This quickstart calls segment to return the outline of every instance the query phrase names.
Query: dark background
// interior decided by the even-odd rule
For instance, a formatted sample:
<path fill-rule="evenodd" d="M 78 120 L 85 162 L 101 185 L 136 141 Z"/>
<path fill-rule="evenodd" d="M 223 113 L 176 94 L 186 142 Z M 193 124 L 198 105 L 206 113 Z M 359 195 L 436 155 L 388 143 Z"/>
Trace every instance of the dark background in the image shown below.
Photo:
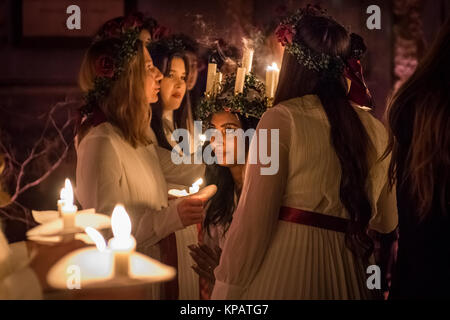
<path fill-rule="evenodd" d="M 388 1 L 368 0 L 291 1 L 287 0 L 230 0 L 186 1 L 174 0 L 139 0 L 128 2 L 126 10 L 138 10 L 157 19 L 161 24 L 176 32 L 183 32 L 205 42 L 212 37 L 220 37 L 240 48 L 242 37 L 263 37 L 271 33 L 277 22 L 277 16 L 284 8 L 293 9 L 311 3 L 318 3 L 327 8 L 330 14 L 352 31 L 361 34 L 365 39 L 369 51 L 363 61 L 367 83 L 375 99 L 376 104 L 375 115 L 382 119 L 386 106 L 386 102 L 393 89 L 404 81 L 411 73 L 426 49 L 436 36 L 439 28 L 450 15 L 450 0 L 392 0 Z M 82 39 L 67 39 L 41 40 L 28 42 L 20 37 L 20 0 L 0 0 L 0 139 L 10 142 L 16 151 L 18 159 L 24 159 L 44 126 L 41 117 L 56 103 L 78 97 L 77 75 L 87 42 Z M 68 155 L 60 166 L 44 181 L 21 196 L 18 201 L 26 207 L 39 210 L 55 208 L 57 199 L 65 177 L 69 177 L 74 181 L 76 155 L 72 146 Z M 55 154 L 31 164 L 25 173 L 28 179 L 41 175 L 57 156 L 61 146 L 55 146 Z M 23 240 L 25 228 L 30 227 L 15 219 L 6 219 L 6 232 L 10 241 Z M 375 4 L 381 7 L 381 30 L 370 30 L 366 29 L 367 7 Z M 262 65 L 270 63 L 266 51 L 262 49 L 255 52 L 256 63 Z M 61 111 L 55 115 L 56 121 L 64 122 L 65 113 Z M 24 214 L 10 209 L 10 214 L 15 217 Z"/>

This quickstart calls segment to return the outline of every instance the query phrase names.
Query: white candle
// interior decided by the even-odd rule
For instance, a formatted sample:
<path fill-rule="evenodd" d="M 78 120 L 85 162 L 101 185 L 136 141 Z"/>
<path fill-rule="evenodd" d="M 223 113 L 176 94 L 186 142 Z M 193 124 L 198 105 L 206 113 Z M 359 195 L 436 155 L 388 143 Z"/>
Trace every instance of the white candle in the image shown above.
<path fill-rule="evenodd" d="M 245 81 L 246 69 L 241 67 L 239 68 L 238 68 L 236 76 L 235 89 L 235 94 L 242 93 L 243 93 L 244 83 Z"/>
<path fill-rule="evenodd" d="M 66 201 L 65 188 L 62 188 L 60 192 L 60 198 L 57 202 L 57 206 L 59 217 L 62 217 L 62 207 Z"/>
<path fill-rule="evenodd" d="M 220 87 L 222 80 L 222 74 L 221 72 L 217 72 L 215 76 L 214 89 L 214 93 L 217 94 L 219 93 Z"/>
<path fill-rule="evenodd" d="M 131 235 L 131 221 L 125 209 L 122 205 L 116 205 L 112 214 L 111 221 L 112 229 L 114 237 L 109 242 L 109 246 L 113 253 L 113 268 L 115 276 L 128 276 L 130 268 L 130 254 L 135 251 L 136 243 L 135 239 Z"/>
<path fill-rule="evenodd" d="M 254 55 L 254 51 L 253 49 L 245 48 L 244 51 L 242 62 L 242 67 L 246 69 L 246 72 L 247 74 L 251 72 L 253 56 Z"/>
<path fill-rule="evenodd" d="M 66 229 L 70 229 L 75 227 L 75 216 L 77 211 L 77 207 L 73 204 L 73 191 L 72 186 L 69 179 L 65 179 L 65 185 L 64 192 L 65 198 L 61 206 L 61 213 L 63 220 L 63 228 Z"/>
<path fill-rule="evenodd" d="M 210 94 L 213 92 L 215 80 L 216 80 L 216 76 L 217 64 L 213 63 L 209 63 L 208 66 L 207 80 L 206 89 L 206 94 Z"/>
<path fill-rule="evenodd" d="M 279 75 L 279 70 L 276 63 L 271 64 L 273 65 L 267 67 L 266 72 L 266 96 L 271 99 L 274 98 L 276 91 L 278 83 Z"/>

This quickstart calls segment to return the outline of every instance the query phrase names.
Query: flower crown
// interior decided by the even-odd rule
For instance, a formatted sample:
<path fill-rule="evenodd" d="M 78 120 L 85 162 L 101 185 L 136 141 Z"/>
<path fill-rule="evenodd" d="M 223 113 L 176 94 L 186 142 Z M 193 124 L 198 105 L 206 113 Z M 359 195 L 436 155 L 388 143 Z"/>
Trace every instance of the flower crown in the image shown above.
<path fill-rule="evenodd" d="M 94 87 L 85 95 L 86 104 L 81 111 L 83 115 L 88 115 L 92 113 L 94 109 L 99 103 L 108 93 L 114 82 L 117 80 L 124 70 L 125 65 L 135 56 L 138 50 L 138 41 L 142 25 L 142 21 L 139 15 L 130 15 L 130 16 L 118 18 L 111 20 L 105 24 L 94 39 L 92 46 L 109 39 L 117 39 L 117 42 L 112 42 L 114 55 L 104 54 L 98 57 L 94 63 L 95 70 Z"/>
<path fill-rule="evenodd" d="M 275 32 L 279 42 L 285 47 L 287 52 L 296 57 L 297 61 L 309 69 L 320 73 L 325 77 L 338 78 L 342 75 L 346 65 L 342 57 L 325 54 L 314 51 L 299 39 L 295 38 L 297 25 L 302 18 L 307 15 L 312 16 L 321 16 L 331 18 L 327 14 L 326 10 L 322 9 L 318 6 L 308 5 L 306 9 L 299 9 L 291 16 L 282 21 Z M 354 34 L 351 34 L 352 48 L 351 56 L 358 60 L 360 59 L 365 50 L 359 43 L 355 43 L 360 37 Z"/>
<path fill-rule="evenodd" d="M 220 91 L 217 95 L 211 96 L 207 95 L 202 99 L 197 107 L 196 118 L 202 121 L 205 129 L 210 121 L 210 117 L 215 113 L 223 111 L 234 113 L 238 113 L 246 118 L 251 117 L 259 119 L 266 110 L 268 106 L 268 100 L 265 96 L 265 84 L 259 80 L 251 73 L 248 73 L 245 78 L 243 93 L 234 94 L 234 89 L 236 77 L 235 75 L 230 75 L 226 76 L 224 82 L 220 86 Z"/>

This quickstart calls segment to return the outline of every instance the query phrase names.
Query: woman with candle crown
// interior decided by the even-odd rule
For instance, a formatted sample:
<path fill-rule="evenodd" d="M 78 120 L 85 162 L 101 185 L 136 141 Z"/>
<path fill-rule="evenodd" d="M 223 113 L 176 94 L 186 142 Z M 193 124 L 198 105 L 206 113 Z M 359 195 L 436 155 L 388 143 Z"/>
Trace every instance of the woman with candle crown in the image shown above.
<path fill-rule="evenodd" d="M 178 142 L 171 139 L 173 131 L 180 128 L 188 130 L 190 135 L 190 152 L 194 152 L 193 121 L 189 93 L 186 82 L 189 76 L 189 62 L 183 42 L 176 37 L 170 36 L 149 44 L 148 49 L 156 67 L 162 72 L 164 77 L 161 81 L 161 88 L 158 101 L 152 104 L 152 114 L 151 126 L 157 138 L 158 145 L 169 150 L 176 146 Z"/>
<path fill-rule="evenodd" d="M 91 86 L 80 86 L 88 89 L 85 106 L 82 111 L 86 117 L 83 134 L 78 137 L 79 141 L 77 152 L 77 190 L 78 200 L 84 208 L 94 208 L 99 212 L 111 214 L 116 203 L 123 203 L 127 208 L 130 215 L 133 228 L 132 232 L 137 242 L 137 250 L 178 268 L 179 281 L 168 287 L 152 286 L 152 299 L 167 298 L 193 299 L 198 298 L 198 278 L 193 271 L 189 269 L 190 259 L 187 248 L 188 243 L 180 247 L 177 255 L 175 232 L 183 232 L 187 226 L 202 222 L 203 200 L 188 198 L 168 201 L 167 193 L 168 187 L 162 170 L 169 168 L 178 175 L 177 184 L 191 185 L 194 171 L 197 178 L 204 169 L 171 165 L 170 160 L 162 161 L 162 154 L 152 141 L 152 136 L 150 127 L 151 111 L 149 104 L 157 101 L 160 88 L 161 73 L 153 64 L 151 57 L 140 39 L 140 22 L 127 17 L 110 24 L 110 29 L 104 27 L 106 36 L 96 40 L 87 50 L 83 67 L 95 65 L 95 76 Z"/>
<path fill-rule="evenodd" d="M 208 203 L 200 237 L 201 246 L 191 246 L 192 255 L 198 264 L 192 268 L 202 276 L 202 298 L 207 299 L 210 295 L 214 282 L 214 269 L 217 265 L 220 257 L 220 250 L 225 240 L 225 236 L 230 224 L 239 199 L 242 188 L 245 163 L 238 163 L 238 155 L 237 144 L 234 138 L 228 139 L 225 133 L 232 133 L 239 129 L 245 131 L 255 129 L 261 116 L 267 108 L 267 100 L 265 96 L 265 85 L 252 74 L 247 74 L 244 89 L 242 94 L 236 96 L 234 92 L 235 88 L 235 76 L 227 76 L 222 89 L 214 98 L 203 98 L 196 112 L 199 116 L 205 128 L 218 130 L 222 134 L 223 140 L 218 143 L 212 136 L 211 143 L 215 154 L 221 153 L 223 161 L 218 161 L 219 163 L 206 166 L 205 176 L 206 184 L 215 184 L 218 188 L 217 192 Z M 245 160 L 246 158 L 250 143 L 249 139 L 245 140 Z M 231 154 L 235 156 L 231 159 L 226 155 Z"/>
<path fill-rule="evenodd" d="M 215 271 L 216 280 L 211 299 L 368 299 L 377 297 L 377 290 L 368 289 L 366 268 L 373 263 L 373 243 L 367 232 L 369 228 L 385 234 L 393 231 L 398 226 L 395 193 L 389 192 L 387 179 L 388 159 L 379 161 L 386 147 L 387 133 L 383 125 L 368 112 L 350 104 L 344 73 L 352 71 L 347 63 L 361 54 L 352 50 L 351 37 L 347 30 L 319 9 L 310 7 L 300 10 L 283 22 L 277 30 L 278 38 L 286 48 L 273 108 L 268 109 L 259 122 L 256 135 L 263 129 L 279 129 L 279 171 L 273 175 L 262 175 L 260 170 L 266 166 L 259 163 L 247 165 L 241 197 L 228 232 L 219 264 Z M 270 139 L 268 149 L 273 151 Z M 249 152 L 255 152 L 253 143 Z"/>

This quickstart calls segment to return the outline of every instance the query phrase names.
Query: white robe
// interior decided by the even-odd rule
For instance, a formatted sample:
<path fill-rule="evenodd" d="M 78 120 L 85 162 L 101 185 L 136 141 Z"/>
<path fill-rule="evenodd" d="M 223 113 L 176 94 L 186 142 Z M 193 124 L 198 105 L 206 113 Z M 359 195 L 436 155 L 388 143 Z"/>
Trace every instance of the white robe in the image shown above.
<path fill-rule="evenodd" d="M 243 189 L 239 203 L 228 231 L 219 266 L 215 270 L 216 281 L 211 299 L 360 299 L 373 297 L 366 285 L 367 275 L 362 262 L 354 257 L 351 251 L 344 244 L 344 233 L 278 220 L 281 205 L 343 218 L 349 217 L 341 202 L 339 196 L 341 171 L 339 161 L 330 141 L 329 123 L 319 98 L 313 94 L 286 101 L 270 109 L 263 115 L 251 144 L 250 153 L 255 152 L 259 135 L 258 129 L 279 129 L 279 172 L 275 175 L 260 175 L 260 169 L 265 166 L 258 164 L 247 164 Z M 380 233 L 388 233 L 394 230 L 398 221 L 395 192 L 387 193 L 387 172 L 390 157 L 378 163 L 375 159 L 383 154 L 387 143 L 387 133 L 382 123 L 367 112 L 356 107 L 357 112 L 376 151 L 376 156 L 370 157 L 367 190 L 373 210 L 369 226 Z M 269 151 L 272 146 L 269 139 Z"/>
<path fill-rule="evenodd" d="M 176 165 L 172 163 L 169 151 L 161 149 L 154 144 L 133 148 L 123 137 L 119 129 L 108 123 L 102 123 L 96 127 L 92 128 L 79 144 L 77 152 L 76 189 L 78 199 L 83 208 L 94 208 L 100 213 L 110 214 L 117 203 L 123 203 L 132 221 L 133 233 L 137 241 L 137 249 L 142 252 L 156 259 L 160 260 L 160 254 L 158 242 L 170 234 L 176 232 L 178 263 L 179 299 L 198 299 L 199 295 L 198 284 L 198 277 L 190 267 L 193 263 L 186 246 L 197 242 L 197 234 L 195 225 L 184 228 L 179 217 L 177 210 L 178 200 L 169 201 L 167 196 L 168 186 L 166 182 L 181 185 L 191 185 L 196 178 L 204 175 L 204 166 L 194 165 Z M 154 286 L 152 299 L 159 299 L 159 286 Z"/>
<path fill-rule="evenodd" d="M 19 242 L 9 245 L 1 229 L 1 223 L 0 225 L 0 300 L 23 300 L 21 299 L 27 300 L 42 299 L 42 289 L 38 279 L 34 271 L 28 266 L 29 258 L 25 242 Z"/>

